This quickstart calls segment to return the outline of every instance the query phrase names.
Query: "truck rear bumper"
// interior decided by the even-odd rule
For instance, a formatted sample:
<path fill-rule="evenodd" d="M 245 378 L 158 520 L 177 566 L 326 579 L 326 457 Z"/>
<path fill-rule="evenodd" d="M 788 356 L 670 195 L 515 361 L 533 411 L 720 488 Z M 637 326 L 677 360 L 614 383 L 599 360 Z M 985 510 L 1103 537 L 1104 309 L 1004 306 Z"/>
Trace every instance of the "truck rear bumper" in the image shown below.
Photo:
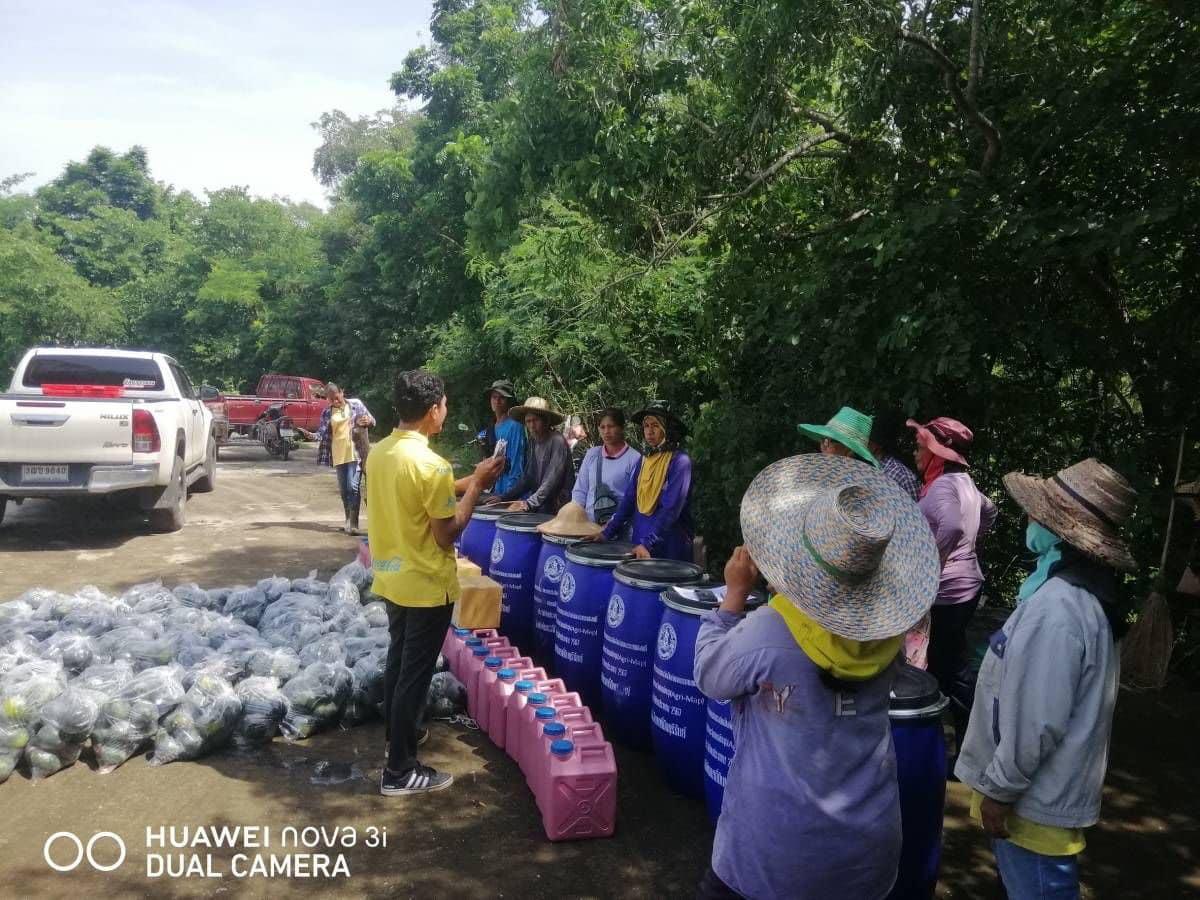
<path fill-rule="evenodd" d="M 67 483 L 22 483 L 20 464 L 0 465 L 0 494 L 12 497 L 50 497 L 68 495 L 108 494 L 118 491 L 157 486 L 159 467 L 155 464 L 116 466 L 70 464 Z"/>

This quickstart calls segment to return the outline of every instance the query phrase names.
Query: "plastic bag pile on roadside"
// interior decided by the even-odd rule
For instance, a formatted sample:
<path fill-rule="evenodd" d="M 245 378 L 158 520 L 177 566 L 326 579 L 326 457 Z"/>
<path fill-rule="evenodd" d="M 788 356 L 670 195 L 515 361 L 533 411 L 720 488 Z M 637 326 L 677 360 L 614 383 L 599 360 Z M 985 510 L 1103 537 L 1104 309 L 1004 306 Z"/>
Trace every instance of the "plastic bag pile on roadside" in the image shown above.
<path fill-rule="evenodd" d="M 138 585 L 114 597 L 89 586 L 72 595 L 36 588 L 0 606 L 0 784 L 20 767 L 35 781 L 89 757 L 103 774 L 148 749 L 152 765 L 196 759 L 230 745 L 246 751 L 261 747 L 278 735 L 297 741 L 328 728 L 358 725 L 380 715 L 389 635 L 386 604 L 370 592 L 371 573 L 356 560 L 341 569 L 326 583 L 314 572 L 293 581 L 274 575 L 256 583 L 209 590 L 190 583 L 169 590 L 159 582 Z M 464 690 L 448 673 L 439 673 L 429 692 L 430 714 L 448 716 L 462 711 Z"/>

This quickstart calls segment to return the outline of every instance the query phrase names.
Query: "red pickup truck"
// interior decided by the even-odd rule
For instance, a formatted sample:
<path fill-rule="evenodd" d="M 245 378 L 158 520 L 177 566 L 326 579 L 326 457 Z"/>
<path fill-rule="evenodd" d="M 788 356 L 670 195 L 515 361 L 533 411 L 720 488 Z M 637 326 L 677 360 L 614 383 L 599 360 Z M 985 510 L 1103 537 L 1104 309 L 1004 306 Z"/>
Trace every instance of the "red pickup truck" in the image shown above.
<path fill-rule="evenodd" d="M 327 406 L 324 382 L 312 378 L 271 373 L 261 376 L 255 396 L 224 395 L 211 389 L 202 389 L 202 399 L 214 414 L 214 430 L 220 443 L 225 443 L 230 433 L 248 435 L 261 414 L 274 404 L 282 405 L 284 415 L 290 417 L 295 425 L 307 431 L 315 431 L 319 426 L 322 412 Z"/>

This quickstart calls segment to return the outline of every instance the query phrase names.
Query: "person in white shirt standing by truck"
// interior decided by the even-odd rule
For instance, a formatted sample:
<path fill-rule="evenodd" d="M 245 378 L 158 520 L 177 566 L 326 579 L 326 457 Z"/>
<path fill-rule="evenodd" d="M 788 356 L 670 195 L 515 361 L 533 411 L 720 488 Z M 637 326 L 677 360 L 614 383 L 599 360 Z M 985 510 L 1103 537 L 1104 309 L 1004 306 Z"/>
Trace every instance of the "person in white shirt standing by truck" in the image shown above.
<path fill-rule="evenodd" d="M 361 400 L 347 397 L 337 384 L 331 382 L 325 387 L 329 405 L 322 414 L 319 427 L 314 437 L 318 442 L 318 465 L 334 466 L 345 515 L 344 532 L 353 535 L 360 534 L 359 526 L 362 468 L 370 445 L 365 429 L 375 426 L 376 421 Z"/>

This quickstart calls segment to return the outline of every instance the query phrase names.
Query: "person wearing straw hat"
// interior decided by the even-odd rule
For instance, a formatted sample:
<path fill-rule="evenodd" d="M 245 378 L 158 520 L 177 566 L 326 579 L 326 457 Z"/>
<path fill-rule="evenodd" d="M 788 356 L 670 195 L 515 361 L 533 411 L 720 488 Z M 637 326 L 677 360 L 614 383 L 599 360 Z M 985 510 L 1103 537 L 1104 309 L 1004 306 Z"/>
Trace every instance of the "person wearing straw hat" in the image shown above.
<path fill-rule="evenodd" d="M 708 697 L 731 701 L 737 745 L 729 770 L 709 868 L 697 896 L 879 900 L 892 889 L 900 863 L 901 827 L 896 762 L 889 725 L 889 695 L 904 632 L 925 614 L 935 598 L 940 570 L 936 545 L 918 508 L 886 474 L 864 462 L 835 455 L 806 454 L 775 462 L 757 475 L 741 501 L 741 526 L 746 546 L 737 548 L 725 569 L 726 592 L 720 608 L 704 614 L 697 641 L 694 669 L 696 683 Z M 760 572 L 777 592 L 767 605 L 745 616 L 745 602 Z"/>
<path fill-rule="evenodd" d="M 692 561 L 694 529 L 690 509 L 692 478 L 691 458 L 681 447 L 687 429 L 664 402 L 655 401 L 634 415 L 633 421 L 642 427 L 646 453 L 636 462 L 630 477 L 631 489 L 627 490 L 601 535 L 601 540 L 614 540 L 629 527 L 635 556 L 641 559 L 653 558 Z"/>
<path fill-rule="evenodd" d="M 1119 679 L 1119 641 L 1127 629 L 1125 609 L 1118 601 L 1117 571 L 1133 571 L 1137 566 L 1119 531 L 1132 513 L 1137 493 L 1121 475 L 1096 459 L 1087 459 L 1044 479 L 1013 472 L 1003 478 L 1008 492 L 1029 518 L 1025 543 L 1037 557 L 1036 567 L 1019 590 L 1017 607 L 991 639 L 978 675 L 973 712 L 954 773 L 973 790 L 971 813 L 989 835 L 1007 896 L 1013 899 L 1080 897 L 1077 855 L 1085 846 L 1084 830 L 1098 821 Z"/>
<path fill-rule="evenodd" d="M 843 406 L 826 425 L 804 424 L 797 426 L 801 433 L 817 441 L 821 452 L 828 455 L 847 456 L 856 456 L 874 466 L 879 466 L 878 461 L 868 448 L 872 426 L 872 418 L 848 406 Z"/>
<path fill-rule="evenodd" d="M 969 473 L 966 455 L 973 441 L 973 433 L 966 425 L 952 418 L 938 417 L 923 425 L 909 418 L 907 425 L 914 430 L 917 444 L 914 457 L 922 482 L 919 505 L 933 533 L 943 565 L 937 599 L 930 613 L 927 659 L 929 672 L 938 679 L 942 692 L 952 699 L 956 746 L 961 745 L 973 696 L 971 684 L 964 674 L 966 666 L 966 629 L 977 607 L 984 579 L 977 553 L 978 540 L 993 526 L 997 515 L 995 504 L 977 488 Z"/>
<path fill-rule="evenodd" d="M 570 499 L 574 478 L 569 449 L 563 435 L 554 429 L 563 423 L 564 416 L 552 408 L 546 399 L 534 396 L 509 411 L 510 420 L 523 422 L 530 436 L 521 480 L 504 491 L 497 491 L 493 502 L 510 501 L 509 509 L 516 511 L 540 512 L 553 514 Z"/>
<path fill-rule="evenodd" d="M 486 392 L 494 421 L 489 424 L 481 435 L 483 456 L 490 457 L 494 454 L 499 439 L 505 441 L 504 455 L 506 462 L 505 470 L 496 483 L 495 492 L 501 494 L 509 490 L 522 480 L 526 449 L 526 433 L 523 423 L 509 417 L 509 411 L 515 400 L 515 390 L 511 381 L 503 378 L 493 382 Z"/>
<path fill-rule="evenodd" d="M 554 518 L 537 526 L 537 530 L 541 533 L 561 537 L 573 537 L 583 539 L 594 538 L 601 530 L 601 526 L 591 521 L 584 507 L 573 501 L 563 505 Z"/>
<path fill-rule="evenodd" d="M 602 442 L 600 446 L 589 448 L 582 460 L 572 494 L 573 501 L 585 507 L 590 520 L 603 526 L 611 519 L 624 496 L 629 490 L 637 464 L 641 459 L 641 454 L 627 444 L 625 437 L 625 413 L 619 408 L 605 408 L 597 417 L 597 428 Z"/>

